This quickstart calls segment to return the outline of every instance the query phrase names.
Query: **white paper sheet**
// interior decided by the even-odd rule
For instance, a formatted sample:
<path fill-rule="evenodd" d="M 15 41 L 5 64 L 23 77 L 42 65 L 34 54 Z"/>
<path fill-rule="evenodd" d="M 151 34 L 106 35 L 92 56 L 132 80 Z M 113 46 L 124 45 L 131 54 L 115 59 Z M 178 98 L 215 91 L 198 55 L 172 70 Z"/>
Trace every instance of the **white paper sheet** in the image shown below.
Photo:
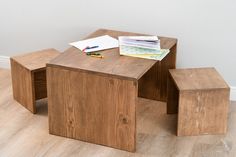
<path fill-rule="evenodd" d="M 121 45 L 137 47 L 149 49 L 156 49 L 160 50 L 160 41 L 157 36 L 120 36 L 119 39 L 119 44 Z"/>
<path fill-rule="evenodd" d="M 115 48 L 119 46 L 118 41 L 118 40 L 114 38 L 109 36 L 110 35 L 103 35 L 105 36 L 95 37 L 97 38 L 92 38 L 84 40 L 71 43 L 69 44 L 81 50 L 82 51 L 84 50 L 86 52 L 91 52 L 103 50 L 113 48 Z M 87 47 L 95 47 L 93 46 L 98 46 L 98 47 L 90 49 L 83 50 Z"/>

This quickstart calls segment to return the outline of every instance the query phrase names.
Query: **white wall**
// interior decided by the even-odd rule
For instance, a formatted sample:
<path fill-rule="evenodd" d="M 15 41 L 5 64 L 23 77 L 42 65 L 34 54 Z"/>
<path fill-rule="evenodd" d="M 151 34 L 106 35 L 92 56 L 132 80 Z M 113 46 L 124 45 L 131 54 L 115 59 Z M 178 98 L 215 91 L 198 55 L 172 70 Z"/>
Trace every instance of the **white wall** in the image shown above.
<path fill-rule="evenodd" d="M 74 41 L 78 40 L 100 27 L 121 30 L 175 37 L 179 39 L 178 46 L 177 67 L 191 67 L 214 66 L 223 76 L 231 86 L 236 86 L 236 76 L 235 72 L 236 64 L 236 48 L 235 44 L 236 30 L 236 0 L 138 0 L 96 0 L 39 0 L 35 1 L 31 0 L 0 0 L 0 55 L 10 56 L 19 53 L 37 50 L 44 48 L 53 47 L 62 51 L 68 47 L 68 43 Z"/>

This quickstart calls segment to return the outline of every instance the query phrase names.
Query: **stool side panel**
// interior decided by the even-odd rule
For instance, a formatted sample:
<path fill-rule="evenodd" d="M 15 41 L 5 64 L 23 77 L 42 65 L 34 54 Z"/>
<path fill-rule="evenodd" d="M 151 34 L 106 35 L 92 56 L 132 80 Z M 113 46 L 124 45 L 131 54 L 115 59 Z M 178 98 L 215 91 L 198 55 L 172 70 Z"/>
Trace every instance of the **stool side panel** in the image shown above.
<path fill-rule="evenodd" d="M 47 96 L 46 78 L 46 69 L 42 70 L 41 70 L 33 73 L 34 77 L 34 82 L 33 80 L 34 84 L 35 98 L 36 100 L 40 99 L 48 97 Z"/>
<path fill-rule="evenodd" d="M 131 151 L 135 151 L 136 125 L 136 114 L 135 110 L 137 98 L 137 82 L 119 79 L 113 77 L 112 78 L 84 72 L 66 70 L 62 68 L 54 67 L 47 67 L 47 78 L 48 96 L 49 130 L 51 134 L 67 137 L 89 142 L 108 146 L 120 149 Z"/>
<path fill-rule="evenodd" d="M 13 94 L 13 98 L 23 106 L 27 109 L 33 113 L 35 113 L 36 112 L 34 96 L 33 89 L 33 84 L 32 75 L 31 71 L 30 71 L 11 58 L 10 60 L 11 62 L 11 70 L 12 80 Z"/>
<path fill-rule="evenodd" d="M 178 113 L 178 109 L 179 97 L 179 91 L 176 86 L 176 84 L 175 84 L 173 79 L 169 73 L 168 77 L 167 88 L 168 86 L 167 99 L 167 114 L 173 114 Z"/>
<path fill-rule="evenodd" d="M 229 107 L 229 91 L 226 87 L 226 89 L 195 91 L 181 91 L 179 98 L 179 107 L 177 135 L 180 136 L 192 135 L 213 134 L 222 134 L 226 133 L 227 129 L 228 105 Z"/>

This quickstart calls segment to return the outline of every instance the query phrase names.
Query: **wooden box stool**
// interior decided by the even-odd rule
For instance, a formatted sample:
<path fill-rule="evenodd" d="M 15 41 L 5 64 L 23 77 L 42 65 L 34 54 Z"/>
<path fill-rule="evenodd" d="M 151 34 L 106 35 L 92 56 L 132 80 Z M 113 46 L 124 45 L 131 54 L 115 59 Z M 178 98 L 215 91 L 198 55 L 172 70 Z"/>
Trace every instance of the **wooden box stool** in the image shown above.
<path fill-rule="evenodd" d="M 41 99 L 47 97 L 46 80 L 46 63 L 57 56 L 60 53 L 56 50 L 54 49 L 47 49 L 42 51 L 34 52 L 18 56 L 15 56 L 10 58 L 11 66 L 12 84 L 13 88 L 13 98 L 22 105 L 26 108 L 33 113 L 37 113 L 36 112 L 35 100 Z"/>
<path fill-rule="evenodd" d="M 171 114 L 178 112 L 177 129 L 177 136 L 183 136 L 207 134 L 222 134 L 226 133 L 227 127 L 227 117 L 229 101 L 229 94 L 230 90 L 227 84 L 224 80 L 214 68 L 196 68 L 192 69 L 173 69 L 169 70 L 168 87 L 167 109 L 167 113 Z"/>

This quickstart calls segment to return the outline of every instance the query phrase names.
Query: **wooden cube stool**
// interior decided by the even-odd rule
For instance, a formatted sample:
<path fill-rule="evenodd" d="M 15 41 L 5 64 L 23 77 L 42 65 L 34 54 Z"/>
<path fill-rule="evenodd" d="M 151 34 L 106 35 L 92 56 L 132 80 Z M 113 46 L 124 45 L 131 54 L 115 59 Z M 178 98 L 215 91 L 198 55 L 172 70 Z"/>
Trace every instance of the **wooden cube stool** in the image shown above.
<path fill-rule="evenodd" d="M 46 63 L 57 56 L 60 53 L 56 50 L 54 49 L 46 49 L 48 50 L 37 51 L 39 52 L 34 52 L 18 56 L 12 57 L 10 58 L 11 64 L 12 83 L 13 89 L 13 98 L 22 105 L 26 108 L 33 113 L 36 113 L 35 100 L 41 99 L 47 97 L 46 80 Z"/>
<path fill-rule="evenodd" d="M 177 129 L 177 135 L 180 136 L 196 135 L 207 134 L 222 134 L 226 133 L 227 127 L 227 119 L 229 100 L 229 87 L 224 80 L 214 68 L 195 68 L 193 69 L 173 69 L 169 70 L 168 87 L 167 109 L 167 113 L 171 114 L 178 112 Z"/>

